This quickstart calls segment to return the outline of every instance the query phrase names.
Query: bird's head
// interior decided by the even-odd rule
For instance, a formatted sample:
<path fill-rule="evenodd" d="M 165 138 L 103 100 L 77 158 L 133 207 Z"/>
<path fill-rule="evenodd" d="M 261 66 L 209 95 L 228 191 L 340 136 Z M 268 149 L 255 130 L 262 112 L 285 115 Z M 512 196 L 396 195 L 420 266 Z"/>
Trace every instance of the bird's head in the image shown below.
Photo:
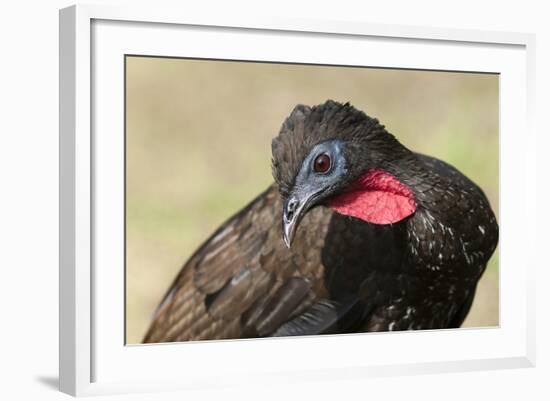
<path fill-rule="evenodd" d="M 320 205 L 328 206 L 340 213 L 377 224 L 391 224 L 410 216 L 417 208 L 412 190 L 401 180 L 398 173 L 399 166 L 413 154 L 397 141 L 380 123 L 347 103 L 343 104 L 329 100 L 323 104 L 312 107 L 297 105 L 283 124 L 279 135 L 272 140 L 272 159 L 273 175 L 278 186 L 283 202 L 282 221 L 284 242 L 290 247 L 295 233 L 302 218 L 313 208 Z"/>

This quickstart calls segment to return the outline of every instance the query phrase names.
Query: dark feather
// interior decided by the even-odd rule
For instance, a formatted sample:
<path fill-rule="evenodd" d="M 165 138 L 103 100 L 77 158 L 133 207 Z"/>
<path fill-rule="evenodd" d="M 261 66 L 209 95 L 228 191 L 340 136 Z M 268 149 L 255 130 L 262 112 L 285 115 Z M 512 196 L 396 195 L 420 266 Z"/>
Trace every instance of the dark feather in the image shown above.
<path fill-rule="evenodd" d="M 278 137 L 273 140 L 273 173 L 276 182 L 218 229 L 193 255 L 182 268 L 157 310 L 144 341 L 152 342 L 353 332 L 458 327 L 467 315 L 475 295 L 476 285 L 498 243 L 498 225 L 487 199 L 479 187 L 453 167 L 432 157 L 416 154 L 405 148 L 374 119 L 346 104 L 329 101 L 317 107 L 297 106 L 284 123 Z M 310 148 L 323 141 L 334 138 L 345 140 L 350 180 L 371 164 L 385 169 L 413 190 L 418 207 L 414 214 L 394 224 L 378 225 L 338 214 L 323 205 L 308 211 L 300 225 L 290 250 L 282 241 L 281 218 L 283 202 L 294 184 L 294 178 Z"/>

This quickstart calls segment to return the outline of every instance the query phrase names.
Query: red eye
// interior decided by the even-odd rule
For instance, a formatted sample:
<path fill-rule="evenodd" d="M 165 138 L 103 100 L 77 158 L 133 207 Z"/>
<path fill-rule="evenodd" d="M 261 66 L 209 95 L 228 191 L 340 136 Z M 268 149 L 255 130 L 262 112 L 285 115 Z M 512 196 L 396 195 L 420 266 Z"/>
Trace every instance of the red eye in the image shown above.
<path fill-rule="evenodd" d="M 330 169 L 331 165 L 331 160 L 329 156 L 327 154 L 323 153 L 323 154 L 318 155 L 315 159 L 313 166 L 313 170 L 317 173 L 325 173 Z"/>

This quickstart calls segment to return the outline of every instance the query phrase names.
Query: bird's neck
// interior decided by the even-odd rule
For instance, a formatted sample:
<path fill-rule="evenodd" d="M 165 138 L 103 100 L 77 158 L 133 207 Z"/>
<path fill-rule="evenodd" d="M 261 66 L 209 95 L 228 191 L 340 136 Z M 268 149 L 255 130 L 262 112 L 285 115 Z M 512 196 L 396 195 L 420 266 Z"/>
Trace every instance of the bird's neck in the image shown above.
<path fill-rule="evenodd" d="M 379 224 L 394 224 L 413 214 L 418 207 L 412 190 L 392 174 L 382 169 L 370 169 L 359 178 L 353 182 L 340 194 L 328 200 L 328 206 L 338 213 L 360 219 L 370 223 Z"/>

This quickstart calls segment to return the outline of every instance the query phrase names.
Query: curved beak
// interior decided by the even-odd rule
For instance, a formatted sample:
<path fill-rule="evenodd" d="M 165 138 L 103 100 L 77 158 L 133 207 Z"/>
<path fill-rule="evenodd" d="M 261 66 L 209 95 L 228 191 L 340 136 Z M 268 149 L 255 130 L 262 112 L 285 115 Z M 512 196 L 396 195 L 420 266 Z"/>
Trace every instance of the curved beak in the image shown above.
<path fill-rule="evenodd" d="M 296 194 L 292 194 L 285 203 L 283 209 L 282 223 L 283 235 L 283 239 L 287 247 L 290 248 L 298 226 L 302 218 L 309 209 L 313 196 L 309 194 L 302 197 Z"/>

